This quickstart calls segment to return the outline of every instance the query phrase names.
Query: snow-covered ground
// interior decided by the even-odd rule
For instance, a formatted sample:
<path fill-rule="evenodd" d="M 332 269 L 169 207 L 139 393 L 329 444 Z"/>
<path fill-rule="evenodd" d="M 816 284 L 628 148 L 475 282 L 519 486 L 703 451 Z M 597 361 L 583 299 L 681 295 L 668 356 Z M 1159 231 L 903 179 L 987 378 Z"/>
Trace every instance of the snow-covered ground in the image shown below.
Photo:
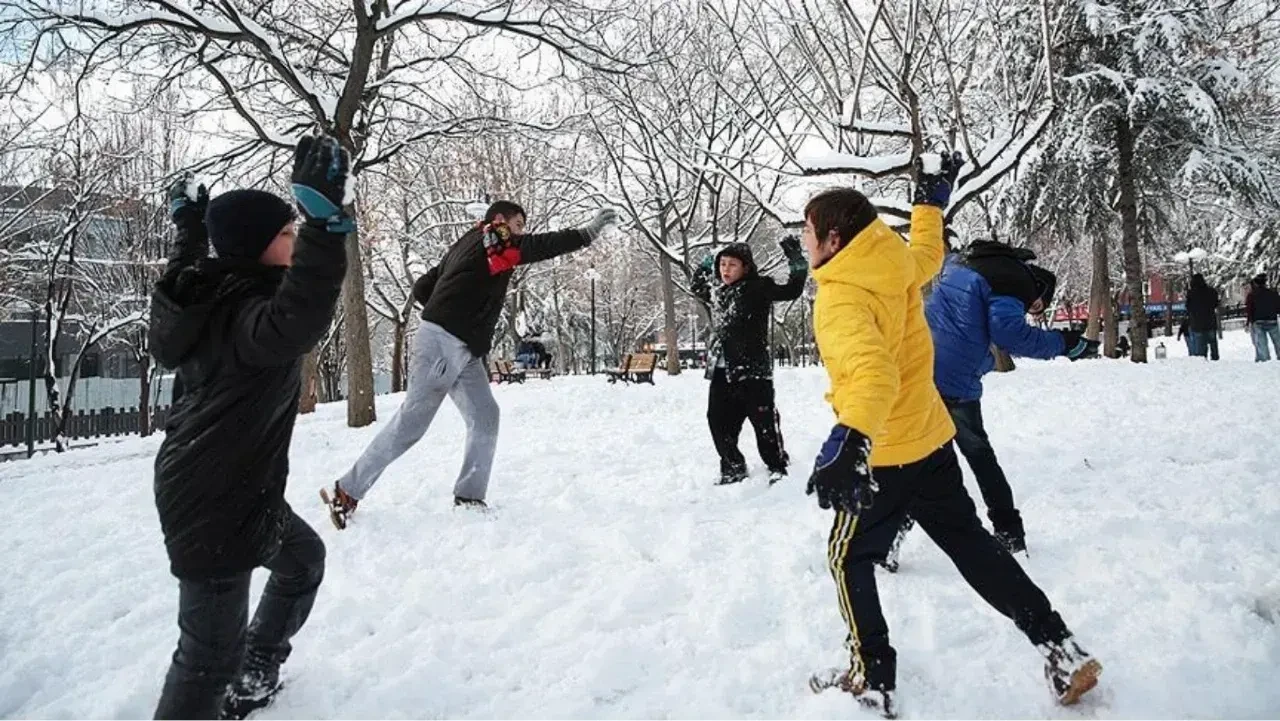
<path fill-rule="evenodd" d="M 601 378 L 568 378 L 497 389 L 504 423 L 488 516 L 452 509 L 450 489 L 461 455 L 462 424 L 448 404 L 421 445 L 389 470 L 342 534 L 328 524 L 315 492 L 354 459 L 376 429 L 347 430 L 342 406 L 325 407 L 297 427 L 288 498 L 329 544 L 328 575 L 313 615 L 285 669 L 288 687 L 263 717 L 493 717 L 868 717 L 846 696 L 808 692 L 808 673 L 843 660 L 843 631 L 824 555 L 829 516 L 802 492 L 809 465 L 831 422 L 822 369 L 781 370 L 778 399 L 794 468 L 790 480 L 769 490 L 761 475 L 738 487 L 712 487 L 717 464 L 704 421 L 706 383 L 696 374 L 657 380 L 657 387 L 612 387 Z M 1008 622 L 983 604 L 921 532 L 904 545 L 902 572 L 879 583 L 899 658 L 901 703 L 906 717 L 1277 717 L 1280 713 L 1280 501 L 1276 442 L 1280 429 L 1280 363 L 1255 364 L 1245 335 L 1232 333 L 1218 365 L 1184 357 L 1186 347 L 1169 339 L 1170 359 L 1140 368 L 1123 361 L 1020 363 L 1017 372 L 990 377 L 985 407 L 989 428 L 1024 512 L 1032 555 L 1027 565 L 1082 641 L 1105 665 L 1101 686 L 1079 707 L 1064 710 L 1050 703 L 1037 653 Z M 8 516 L 0 540 L 0 715 L 10 717 L 150 717 L 176 635 L 176 582 L 169 576 L 150 491 L 155 437 L 0 466 L 0 491 Z M 400 398 L 383 397 L 378 412 L 388 419 Z"/>

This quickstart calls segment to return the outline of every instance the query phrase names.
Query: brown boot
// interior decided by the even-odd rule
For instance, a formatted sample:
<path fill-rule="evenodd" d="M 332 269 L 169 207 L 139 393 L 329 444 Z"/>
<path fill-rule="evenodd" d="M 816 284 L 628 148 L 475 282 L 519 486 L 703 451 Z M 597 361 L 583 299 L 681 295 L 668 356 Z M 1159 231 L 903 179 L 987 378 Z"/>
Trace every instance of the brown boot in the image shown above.
<path fill-rule="evenodd" d="M 358 505 L 358 500 L 351 496 L 341 489 L 339 483 L 335 482 L 332 499 L 324 488 L 320 489 L 320 496 L 328 509 L 331 521 L 338 530 L 346 529 L 348 517 L 354 513 Z"/>

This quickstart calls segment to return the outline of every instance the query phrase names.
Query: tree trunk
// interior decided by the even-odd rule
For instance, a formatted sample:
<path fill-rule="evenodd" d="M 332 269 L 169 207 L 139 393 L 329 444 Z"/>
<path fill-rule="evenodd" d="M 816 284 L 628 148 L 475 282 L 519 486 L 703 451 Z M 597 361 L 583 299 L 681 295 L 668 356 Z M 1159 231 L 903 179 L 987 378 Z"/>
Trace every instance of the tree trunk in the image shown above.
<path fill-rule="evenodd" d="M 676 317 L 674 285 L 671 260 L 665 252 L 660 254 L 659 262 L 663 289 L 663 299 L 665 315 L 664 334 L 664 339 L 667 349 L 667 373 L 672 376 L 679 375 L 681 371 L 679 357 L 678 338 L 676 328 Z"/>
<path fill-rule="evenodd" d="M 1128 115 L 1120 115 L 1116 121 L 1116 134 L 1118 166 L 1119 212 L 1121 216 L 1122 232 L 1123 262 L 1130 305 L 1130 333 L 1132 346 L 1131 357 L 1134 363 L 1147 363 L 1148 336 L 1147 319 L 1143 289 L 1143 265 L 1140 253 L 1140 242 L 1137 213 L 1135 171 L 1133 165 L 1135 149 L 1135 139 Z"/>
<path fill-rule="evenodd" d="M 1108 298 L 1103 309 L 1103 325 L 1104 329 L 1103 346 L 1104 354 L 1108 357 L 1115 357 L 1119 334 L 1118 327 L 1118 295 Z"/>
<path fill-rule="evenodd" d="M 1107 315 L 1111 305 L 1111 293 L 1107 239 L 1102 235 L 1095 235 L 1092 244 L 1092 274 L 1087 324 L 1085 334 L 1088 339 L 1097 341 L 1102 330 L 1104 315 Z M 1104 349 L 1104 353 L 1109 355 L 1113 348 Z"/>
<path fill-rule="evenodd" d="M 301 383 L 302 387 L 299 408 L 299 414 L 305 414 L 315 412 L 318 401 L 317 381 L 318 371 L 318 357 L 319 351 L 318 347 L 313 349 L 305 356 L 301 376 Z"/>
<path fill-rule="evenodd" d="M 346 236 L 347 273 L 345 277 L 342 298 L 344 313 L 344 337 L 346 349 L 347 373 L 347 404 L 348 426 L 354 428 L 368 426 L 376 420 L 373 368 L 368 318 L 365 298 L 364 277 L 360 246 L 360 234 L 358 230 Z M 354 217 L 355 209 L 349 206 L 346 211 Z"/>
<path fill-rule="evenodd" d="M 391 360 L 391 392 L 399 393 L 404 391 L 405 342 L 406 328 L 405 324 L 397 322 L 393 329 L 393 356 Z"/>

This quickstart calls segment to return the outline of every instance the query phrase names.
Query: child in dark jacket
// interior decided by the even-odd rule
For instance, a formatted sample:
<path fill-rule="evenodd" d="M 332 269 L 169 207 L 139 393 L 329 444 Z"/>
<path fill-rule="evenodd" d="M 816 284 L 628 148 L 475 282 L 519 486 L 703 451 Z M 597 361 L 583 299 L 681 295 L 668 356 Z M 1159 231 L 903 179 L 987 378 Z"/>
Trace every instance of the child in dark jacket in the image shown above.
<path fill-rule="evenodd" d="M 759 274 L 750 246 L 743 243 L 732 244 L 705 260 L 690 280 L 692 293 L 710 307 L 715 343 L 713 358 L 707 369 L 710 386 L 707 415 L 713 442 L 720 458 L 720 484 L 738 483 L 747 477 L 746 461 L 738 447 L 738 439 L 745 421 L 749 420 L 754 428 L 759 452 L 770 473 L 770 485 L 786 476 L 789 459 L 784 447 L 772 378 L 772 362 L 768 346 L 768 325 L 771 303 L 798 299 L 802 293 L 809 272 L 797 238 L 781 240 L 780 245 L 788 260 L 788 279 L 784 284 Z"/>
<path fill-rule="evenodd" d="M 291 652 L 290 640 L 307 619 L 323 576 L 325 549 L 319 537 L 284 501 L 289 446 L 299 403 L 301 360 L 329 328 L 345 272 L 344 238 L 356 225 L 342 210 L 349 160 L 332 137 L 304 137 L 297 146 L 292 176 L 293 194 L 306 222 L 296 229 L 292 206 L 272 194 L 255 190 L 234 190 L 210 200 L 203 186 L 192 194 L 184 180 L 169 193 L 178 238 L 152 299 L 150 343 L 157 360 L 165 367 L 178 369 L 184 388 L 173 407 L 155 463 L 155 498 L 173 575 L 179 579 L 179 639 L 155 714 L 156 718 L 238 718 L 269 703 L 279 686 L 279 668 Z M 264 566 L 272 572 L 251 622 L 248 617 L 251 571 Z M 206 257 L 211 242 L 218 257 Z"/>

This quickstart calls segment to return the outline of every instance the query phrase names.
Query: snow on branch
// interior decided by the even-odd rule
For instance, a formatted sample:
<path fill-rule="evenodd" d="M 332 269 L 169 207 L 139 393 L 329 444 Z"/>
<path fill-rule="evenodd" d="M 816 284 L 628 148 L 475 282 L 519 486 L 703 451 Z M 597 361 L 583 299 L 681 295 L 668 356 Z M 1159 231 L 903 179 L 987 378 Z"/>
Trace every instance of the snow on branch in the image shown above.
<path fill-rule="evenodd" d="M 903 173 L 910 170 L 912 159 L 910 152 L 873 156 L 863 156 L 832 151 L 805 152 L 796 157 L 804 175 L 810 176 L 840 173 L 854 173 L 868 177 L 877 178 Z"/>
<path fill-rule="evenodd" d="M 1057 109 L 1052 106 L 1043 111 L 1031 124 L 1015 137 L 1005 136 L 997 139 L 986 145 L 976 161 L 972 160 L 962 168 L 956 192 L 952 199 L 949 213 L 953 213 L 983 192 L 1016 167 L 1031 146 L 1038 140 L 1050 123 Z"/>

